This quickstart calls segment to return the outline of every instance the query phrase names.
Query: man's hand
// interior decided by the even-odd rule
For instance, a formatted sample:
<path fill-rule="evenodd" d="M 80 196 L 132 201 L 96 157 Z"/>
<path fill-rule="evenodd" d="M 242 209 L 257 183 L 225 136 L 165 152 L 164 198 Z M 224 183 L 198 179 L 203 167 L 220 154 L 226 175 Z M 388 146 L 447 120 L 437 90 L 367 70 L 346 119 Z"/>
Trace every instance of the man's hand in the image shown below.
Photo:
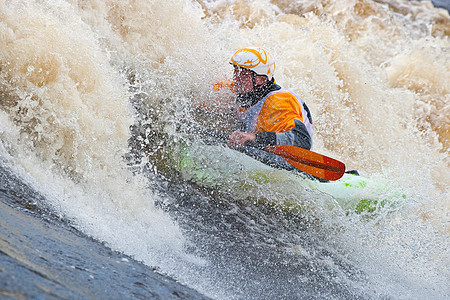
<path fill-rule="evenodd" d="M 229 137 L 228 142 L 228 146 L 231 147 L 243 147 L 246 141 L 256 142 L 256 135 L 252 133 L 238 131 L 234 131 Z"/>

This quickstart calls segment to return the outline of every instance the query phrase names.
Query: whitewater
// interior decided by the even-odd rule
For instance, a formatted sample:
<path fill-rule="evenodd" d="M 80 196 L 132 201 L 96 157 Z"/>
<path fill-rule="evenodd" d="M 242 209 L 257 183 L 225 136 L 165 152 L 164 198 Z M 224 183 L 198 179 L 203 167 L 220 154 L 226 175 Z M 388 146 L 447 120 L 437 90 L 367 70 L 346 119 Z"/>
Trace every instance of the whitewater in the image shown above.
<path fill-rule="evenodd" d="M 51 215 L 53 226 L 70 227 L 82 237 L 83 242 L 68 238 L 63 242 L 87 256 L 96 245 L 104 245 L 118 255 L 116 259 L 144 266 L 142 273 L 154 271 L 212 299 L 448 299 L 450 295 L 449 211 L 450 83 L 450 18 L 447 10 L 434 7 L 431 2 L 368 0 L 309 1 L 305 0 L 217 0 L 134 0 L 13 1 L 0 0 L 0 169 L 2 209 L 0 227 L 11 231 L 25 220 L 8 218 L 20 211 L 31 211 L 34 219 L 46 221 Z M 214 84 L 231 78 L 230 56 L 239 48 L 258 45 L 267 48 L 276 59 L 275 81 L 299 95 L 310 107 L 314 128 L 314 151 L 343 161 L 348 168 L 406 194 L 401 206 L 381 208 L 375 215 L 347 213 L 338 208 L 287 213 L 282 207 L 263 205 L 261 198 L 276 204 L 283 196 L 278 190 L 295 188 L 289 185 L 246 183 L 251 187 L 228 191 L 200 186 L 182 176 L 169 158 L 176 147 L 188 139 L 180 127 L 194 121 L 216 131 L 231 132 L 232 117 L 228 112 L 233 103 L 227 91 L 212 92 Z M 4 257 L 16 255 L 11 237 L 0 233 L 0 298 L 10 296 L 16 282 L 10 281 Z M 96 279 L 105 291 L 98 294 L 82 294 L 81 298 L 133 298 L 131 290 L 110 278 Z M 61 298 L 79 298 L 73 290 L 60 287 L 57 280 L 43 290 L 57 290 Z M 300 191 L 312 204 L 327 201 L 329 194 Z M 21 239 L 45 245 L 45 238 L 31 238 L 37 227 L 18 235 Z M 8 202 L 5 195 L 20 195 L 20 201 Z M 59 258 L 48 258 L 50 274 Z M 85 281 L 72 277 L 73 287 Z M 39 254 L 29 251 L 24 262 Z M 93 257 L 91 263 L 101 265 L 101 259 Z M 109 265 L 103 269 L 121 273 Z M 24 296 L 42 297 L 29 291 Z M 82 276 L 91 276 L 87 269 Z"/>

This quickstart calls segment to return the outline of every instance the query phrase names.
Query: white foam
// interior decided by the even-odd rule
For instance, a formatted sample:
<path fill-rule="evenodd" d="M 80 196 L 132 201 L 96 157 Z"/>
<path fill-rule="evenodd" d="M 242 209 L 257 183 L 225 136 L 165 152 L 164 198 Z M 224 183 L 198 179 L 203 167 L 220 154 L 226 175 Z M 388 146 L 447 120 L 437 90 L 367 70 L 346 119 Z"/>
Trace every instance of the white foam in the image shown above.
<path fill-rule="evenodd" d="M 346 161 L 348 169 L 359 169 L 363 175 L 388 179 L 405 191 L 409 202 L 396 213 L 372 222 L 338 217 L 330 223 L 342 222 L 350 239 L 342 238 L 339 242 L 357 264 L 364 266 L 374 282 L 382 282 L 392 296 L 402 298 L 404 293 L 416 287 L 407 297 L 450 294 L 445 284 L 448 278 L 448 205 L 449 93 L 448 14 L 427 4 L 404 1 L 283 1 L 110 1 L 101 2 L 29 1 L 2 1 L 0 12 L 0 108 L 2 159 L 46 198 L 55 211 L 73 222 L 79 229 L 95 238 L 148 264 L 162 266 L 163 270 L 205 289 L 188 268 L 191 263 L 201 266 L 204 262 L 183 254 L 184 238 L 177 224 L 164 212 L 154 207 L 155 201 L 161 200 L 149 180 L 128 170 L 122 156 L 128 152 L 129 127 L 136 119 L 130 106 L 131 86 L 143 95 L 141 99 L 158 118 L 149 122 L 169 136 L 173 134 L 172 125 L 189 107 L 219 100 L 210 96 L 211 83 L 231 76 L 228 58 L 237 48 L 250 45 L 264 46 L 273 53 L 277 62 L 276 81 L 302 97 L 311 109 L 315 128 L 315 151 Z M 393 264 L 399 269 L 390 273 Z"/>

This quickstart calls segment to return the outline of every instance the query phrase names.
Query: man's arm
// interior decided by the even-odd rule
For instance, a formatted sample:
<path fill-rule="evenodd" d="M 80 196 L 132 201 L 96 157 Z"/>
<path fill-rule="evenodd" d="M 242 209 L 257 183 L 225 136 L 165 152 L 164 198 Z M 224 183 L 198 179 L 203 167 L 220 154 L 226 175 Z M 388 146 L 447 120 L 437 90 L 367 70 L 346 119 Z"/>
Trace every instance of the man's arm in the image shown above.
<path fill-rule="evenodd" d="M 305 149 L 310 150 L 312 146 L 312 138 L 309 134 L 304 123 L 297 119 L 294 119 L 295 126 L 289 131 L 282 133 L 276 133 L 276 145 L 291 145 L 299 147 Z"/>
<path fill-rule="evenodd" d="M 248 146 L 260 149 L 264 149 L 266 146 L 285 145 L 291 145 L 310 150 L 312 146 L 312 139 L 309 134 L 304 123 L 297 119 L 294 119 L 295 126 L 289 131 L 283 133 L 267 132 L 263 132 L 255 134 L 246 132 L 236 131 L 230 135 L 228 145 L 231 146 Z"/>

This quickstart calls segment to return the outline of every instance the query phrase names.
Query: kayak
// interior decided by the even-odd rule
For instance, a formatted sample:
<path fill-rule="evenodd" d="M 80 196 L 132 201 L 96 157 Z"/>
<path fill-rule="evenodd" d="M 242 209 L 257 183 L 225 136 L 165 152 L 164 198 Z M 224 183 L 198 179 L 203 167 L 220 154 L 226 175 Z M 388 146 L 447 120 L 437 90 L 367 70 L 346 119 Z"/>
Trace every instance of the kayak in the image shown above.
<path fill-rule="evenodd" d="M 274 205 L 290 211 L 302 211 L 306 209 L 341 209 L 348 213 L 372 213 L 380 208 L 396 206 L 405 199 L 405 195 L 380 181 L 370 179 L 360 176 L 356 172 L 346 173 L 337 181 L 321 181 L 309 175 L 291 168 L 277 168 L 262 162 L 256 155 L 249 156 L 245 151 L 237 151 L 222 145 L 209 145 L 199 142 L 193 142 L 192 144 L 181 146 L 173 152 L 176 167 L 184 179 L 191 181 L 203 187 L 209 188 L 225 194 L 232 194 L 233 197 L 241 200 Z M 268 154 L 263 151 L 258 150 L 262 157 Z"/>

